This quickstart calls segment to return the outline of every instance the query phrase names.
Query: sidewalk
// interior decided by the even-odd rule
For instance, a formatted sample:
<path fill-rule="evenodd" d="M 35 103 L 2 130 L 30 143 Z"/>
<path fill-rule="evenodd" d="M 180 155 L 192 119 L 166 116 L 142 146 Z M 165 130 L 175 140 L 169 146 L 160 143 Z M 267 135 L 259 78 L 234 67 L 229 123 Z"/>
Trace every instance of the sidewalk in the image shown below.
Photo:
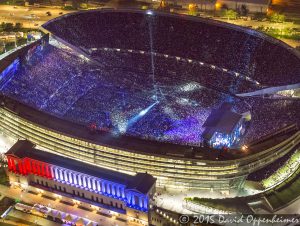
<path fill-rule="evenodd" d="M 29 193 L 20 191 L 22 190 L 18 188 L 13 188 L 7 187 L 3 185 L 0 185 L 0 193 L 5 196 L 15 199 L 19 199 L 23 202 L 34 205 L 35 204 L 41 204 L 55 209 L 73 214 L 78 216 L 79 217 L 87 218 L 88 219 L 99 223 L 99 225 L 108 226 L 124 226 L 129 225 L 125 222 L 122 222 L 117 220 L 113 218 L 105 217 L 96 213 L 96 211 L 90 212 L 92 211 L 88 211 L 75 207 L 77 206 L 70 206 L 62 203 L 57 200 L 55 200 L 55 201 L 44 198 L 40 195 L 36 195 Z"/>

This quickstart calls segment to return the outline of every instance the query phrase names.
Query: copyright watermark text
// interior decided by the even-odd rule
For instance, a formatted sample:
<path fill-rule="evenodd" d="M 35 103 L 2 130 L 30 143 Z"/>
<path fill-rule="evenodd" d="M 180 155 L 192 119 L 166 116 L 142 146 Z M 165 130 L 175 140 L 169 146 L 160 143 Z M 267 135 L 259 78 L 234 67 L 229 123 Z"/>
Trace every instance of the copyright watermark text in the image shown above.
<path fill-rule="evenodd" d="M 296 225 L 300 225 L 300 215 L 272 215 L 268 214 L 264 215 L 251 215 L 253 214 L 245 215 L 238 215 L 216 214 L 199 214 L 197 215 L 182 215 L 178 218 L 180 224 L 189 224 L 191 223 L 195 225 L 206 224 L 232 225 L 238 225 L 261 226 L 278 226 L 291 225 L 289 226 Z"/>

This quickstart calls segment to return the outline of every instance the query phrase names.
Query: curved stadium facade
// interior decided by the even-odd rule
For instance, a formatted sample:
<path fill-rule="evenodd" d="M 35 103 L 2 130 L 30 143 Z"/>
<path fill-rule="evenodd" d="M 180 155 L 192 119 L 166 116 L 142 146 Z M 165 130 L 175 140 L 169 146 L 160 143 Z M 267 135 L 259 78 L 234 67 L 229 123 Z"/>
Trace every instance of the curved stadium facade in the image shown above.
<path fill-rule="evenodd" d="M 50 43 L 45 38 L 29 45 L 2 60 L 2 73 L 0 77 L 1 102 L 0 115 L 0 128 L 8 135 L 15 138 L 25 138 L 49 151 L 114 170 L 132 174 L 139 172 L 147 172 L 158 178 L 157 185 L 163 187 L 229 190 L 241 188 L 248 175 L 279 160 L 299 147 L 300 133 L 298 129 L 300 102 L 292 93 L 300 87 L 300 57 L 281 42 L 254 31 L 204 19 L 160 13 L 122 10 L 102 10 L 71 14 L 52 20 L 43 26 L 50 35 Z M 230 104 L 232 113 L 246 119 L 241 133 L 229 147 L 213 148 L 205 139 L 206 127 L 215 110 L 225 103 Z"/>

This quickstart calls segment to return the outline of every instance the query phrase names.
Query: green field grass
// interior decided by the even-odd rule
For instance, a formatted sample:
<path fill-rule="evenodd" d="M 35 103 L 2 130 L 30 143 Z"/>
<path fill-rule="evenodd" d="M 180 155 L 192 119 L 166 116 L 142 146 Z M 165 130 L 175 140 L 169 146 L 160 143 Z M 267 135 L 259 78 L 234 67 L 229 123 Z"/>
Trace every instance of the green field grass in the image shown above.
<path fill-rule="evenodd" d="M 215 199 L 201 198 L 195 197 L 191 198 L 192 197 L 184 199 L 187 201 L 196 204 L 201 205 L 215 209 L 224 211 L 228 211 L 238 213 L 252 213 L 252 211 L 245 202 L 242 202 L 238 199 Z"/>
<path fill-rule="evenodd" d="M 289 179 L 289 180 L 269 192 L 266 193 L 265 196 L 268 200 L 274 210 L 276 210 L 283 207 L 294 200 L 295 200 L 300 197 L 300 168 L 298 168 L 298 169 L 294 176 L 290 178 Z"/>
<path fill-rule="evenodd" d="M 296 151 L 287 162 L 273 174 L 269 177 L 265 179 L 262 182 L 262 186 L 263 184 L 264 188 L 269 188 L 275 185 L 279 182 L 287 178 L 292 172 L 289 171 L 293 169 L 296 170 L 297 170 L 300 164 L 300 151 Z"/>

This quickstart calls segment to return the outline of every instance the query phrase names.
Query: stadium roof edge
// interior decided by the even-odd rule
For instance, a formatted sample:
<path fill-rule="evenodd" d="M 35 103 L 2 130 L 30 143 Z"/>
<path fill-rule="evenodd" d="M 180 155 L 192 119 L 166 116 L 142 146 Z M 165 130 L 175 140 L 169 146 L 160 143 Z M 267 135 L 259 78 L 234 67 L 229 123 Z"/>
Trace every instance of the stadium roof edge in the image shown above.
<path fill-rule="evenodd" d="M 226 27 L 226 28 L 235 30 L 241 32 L 243 32 L 256 37 L 264 39 L 274 44 L 276 44 L 280 45 L 291 52 L 292 53 L 300 59 L 300 53 L 295 49 L 284 42 L 269 35 L 255 30 L 247 27 L 244 27 L 237 25 L 221 21 L 215 20 L 208 18 L 197 17 L 189 15 L 185 15 L 176 13 L 171 13 L 159 11 L 153 11 L 155 15 L 156 14 L 171 17 L 177 17 L 183 18 L 189 20 L 201 22 L 216 26 Z M 101 12 L 105 13 L 120 12 L 144 13 L 145 13 L 146 15 L 147 11 L 138 9 L 115 9 L 107 8 L 109 9 L 101 8 L 103 9 L 83 10 L 66 14 L 55 18 L 48 21 L 41 26 L 44 32 L 48 31 L 48 33 L 52 34 L 52 32 L 48 30 L 47 30 L 46 26 L 51 23 L 58 20 L 75 15 L 77 15 L 92 12 Z"/>
<path fill-rule="evenodd" d="M 255 154 L 264 152 L 276 145 L 278 145 L 297 133 L 300 133 L 296 125 L 287 128 L 286 130 L 282 129 L 281 133 L 275 133 L 277 143 L 271 142 L 272 138 L 272 134 L 269 134 L 265 140 L 254 142 L 253 148 L 249 145 L 247 153 L 239 149 L 230 149 L 230 151 L 224 151 L 220 156 L 220 150 L 213 149 L 208 147 L 195 147 L 149 140 L 145 140 L 140 138 L 121 135 L 116 136 L 108 132 L 101 131 L 99 134 L 91 134 L 86 126 L 67 121 L 46 113 L 44 113 L 22 103 L 5 96 L 0 93 L 0 107 L 4 108 L 24 119 L 32 123 L 37 124 L 41 127 L 71 137 L 104 146 L 124 151 L 142 154 L 150 154 L 154 156 L 163 157 L 169 156 L 181 160 L 191 160 L 204 161 L 207 163 L 212 163 L 217 161 L 220 165 L 224 160 L 224 164 L 229 162 L 243 159 Z M 193 152 L 195 157 L 185 156 L 186 153 L 190 153 Z"/>
<path fill-rule="evenodd" d="M 37 149 L 33 143 L 27 140 L 18 140 L 5 154 L 14 156 L 18 158 L 30 158 L 50 164 L 69 169 L 92 176 L 102 178 L 102 179 L 117 183 L 120 183 L 127 186 L 127 189 L 135 189 L 140 192 L 144 194 L 148 193 L 148 192 L 155 182 L 156 178 L 147 173 L 136 173 L 135 175 L 131 175 L 111 170 L 80 161 L 76 160 L 63 156 L 52 153 L 47 152 Z"/>

